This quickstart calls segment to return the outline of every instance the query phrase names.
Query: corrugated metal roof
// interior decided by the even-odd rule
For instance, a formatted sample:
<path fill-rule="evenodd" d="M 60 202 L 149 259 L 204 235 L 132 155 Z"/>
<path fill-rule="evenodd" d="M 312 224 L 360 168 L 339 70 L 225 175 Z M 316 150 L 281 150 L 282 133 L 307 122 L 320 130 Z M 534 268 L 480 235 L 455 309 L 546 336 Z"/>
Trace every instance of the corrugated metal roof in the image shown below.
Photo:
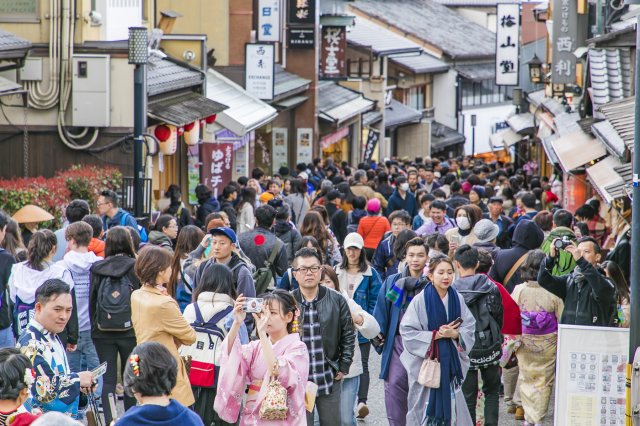
<path fill-rule="evenodd" d="M 334 82 L 325 80 L 318 83 L 318 109 L 320 113 L 320 117 L 328 121 L 339 123 L 349 119 L 354 116 L 368 111 L 373 107 L 375 103 L 368 99 L 364 98 L 362 94 L 341 86 Z"/>
<path fill-rule="evenodd" d="M 360 0 L 350 4 L 351 8 L 374 18 L 407 34 L 415 37 L 441 50 L 452 59 L 491 57 L 495 57 L 495 33 L 465 18 L 461 15 L 445 6 L 429 0 L 395 0 L 391 1 L 375 0 Z"/>
<path fill-rule="evenodd" d="M 461 76 L 469 80 L 477 82 L 485 80 L 490 80 L 495 79 L 496 73 L 495 63 L 484 63 L 482 64 L 477 64 L 461 65 L 455 66 L 455 68 Z"/>
<path fill-rule="evenodd" d="M 228 109 L 218 115 L 217 122 L 237 135 L 242 136 L 251 131 L 273 120 L 278 114 L 277 110 L 246 91 L 241 87 L 215 70 L 209 69 L 207 75 L 207 98 L 228 106 Z"/>
<path fill-rule="evenodd" d="M 624 142 L 628 149 L 633 153 L 634 147 L 634 126 L 635 120 L 634 116 L 635 104 L 634 98 L 630 97 L 622 100 L 611 102 L 600 107 L 599 110 L 610 123 L 618 135 Z"/>
<path fill-rule="evenodd" d="M 535 130 L 534 118 L 531 113 L 526 112 L 521 114 L 515 114 L 507 119 L 507 123 L 512 130 L 517 133 L 523 133 L 530 132 Z"/>
<path fill-rule="evenodd" d="M 202 84 L 205 78 L 203 73 L 199 71 L 165 58 L 151 62 L 147 66 L 147 86 L 148 96 L 153 96 Z"/>
<path fill-rule="evenodd" d="M 17 36 L 13 34 L 0 29 L 0 58 L 5 59 L 19 59 L 25 57 L 32 45 L 30 41 Z"/>
<path fill-rule="evenodd" d="M 555 134 L 548 137 L 540 139 L 544 150 L 549 161 L 552 165 L 559 164 L 559 160 L 553 148 L 552 142 L 559 137 Z"/>
<path fill-rule="evenodd" d="M 432 120 L 431 125 L 431 156 L 433 157 L 434 153 L 440 152 L 451 146 L 465 143 L 465 137 L 454 129 Z"/>
<path fill-rule="evenodd" d="M 534 92 L 528 93 L 526 98 L 537 107 L 544 106 L 549 112 L 555 116 L 565 113 L 565 108 L 560 102 L 553 98 L 549 98 L 545 96 L 545 89 Z"/>
<path fill-rule="evenodd" d="M 587 168 L 586 171 L 589 179 L 603 199 L 607 204 L 611 203 L 615 197 L 605 189 L 608 187 L 622 187 L 625 183 L 622 177 L 615 172 L 615 168 L 621 166 L 621 164 L 618 158 L 614 156 L 608 156 L 592 166 Z"/>
<path fill-rule="evenodd" d="M 395 127 L 412 123 L 418 123 L 422 118 L 422 113 L 417 110 L 392 99 L 389 104 L 385 107 L 385 111 L 384 115 L 385 119 L 384 123 L 386 128 Z"/>
<path fill-rule="evenodd" d="M 579 168 L 592 161 L 600 158 L 606 155 L 607 153 L 603 145 L 597 140 L 586 134 L 581 129 L 551 141 L 551 144 L 559 160 L 559 162 L 564 172 L 568 173 L 575 169 Z"/>
<path fill-rule="evenodd" d="M 363 120 L 363 126 L 368 126 L 375 123 L 379 122 L 382 118 L 382 112 L 377 110 L 373 110 L 368 112 L 364 114 L 363 115 L 362 122 Z"/>
<path fill-rule="evenodd" d="M 391 61 L 411 71 L 416 74 L 429 73 L 440 73 L 445 72 L 450 68 L 448 64 L 438 59 L 423 51 L 422 54 L 418 55 L 396 56 L 390 56 Z"/>
<path fill-rule="evenodd" d="M 598 117 L 597 107 L 609 102 L 627 97 L 631 95 L 631 57 L 629 49 L 589 49 L 589 67 L 591 82 L 590 92 L 594 110 L 594 115 Z"/>
<path fill-rule="evenodd" d="M 311 80 L 306 79 L 292 73 L 285 71 L 281 65 L 276 65 L 274 79 L 274 102 L 284 97 L 291 96 L 307 90 L 311 82 Z"/>
<path fill-rule="evenodd" d="M 150 101 L 147 108 L 148 116 L 159 121 L 167 123 L 179 127 L 221 112 L 228 108 L 227 106 L 211 100 L 195 92 L 190 92 L 155 100 Z"/>
<path fill-rule="evenodd" d="M 370 48 L 375 55 L 389 55 L 395 53 L 403 53 L 412 52 L 417 53 L 422 50 L 419 45 L 381 26 L 361 17 L 356 17 L 355 24 L 347 33 L 347 43 L 357 46 Z"/>
<path fill-rule="evenodd" d="M 623 139 L 618 134 L 614 128 L 608 120 L 606 120 L 592 124 L 592 133 L 604 144 L 608 151 L 620 158 L 624 158 L 626 156 L 627 148 Z"/>

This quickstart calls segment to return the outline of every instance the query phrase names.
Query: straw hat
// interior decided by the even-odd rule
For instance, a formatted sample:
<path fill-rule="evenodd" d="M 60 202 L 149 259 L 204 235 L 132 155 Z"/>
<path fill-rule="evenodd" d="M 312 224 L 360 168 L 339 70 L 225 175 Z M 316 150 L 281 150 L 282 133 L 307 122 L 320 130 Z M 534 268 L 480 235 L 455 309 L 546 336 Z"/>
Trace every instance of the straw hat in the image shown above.
<path fill-rule="evenodd" d="M 12 217 L 16 222 L 21 224 L 26 223 L 35 223 L 53 220 L 55 216 L 53 216 L 45 210 L 37 206 L 29 204 L 30 205 L 26 205 L 17 211 Z"/>

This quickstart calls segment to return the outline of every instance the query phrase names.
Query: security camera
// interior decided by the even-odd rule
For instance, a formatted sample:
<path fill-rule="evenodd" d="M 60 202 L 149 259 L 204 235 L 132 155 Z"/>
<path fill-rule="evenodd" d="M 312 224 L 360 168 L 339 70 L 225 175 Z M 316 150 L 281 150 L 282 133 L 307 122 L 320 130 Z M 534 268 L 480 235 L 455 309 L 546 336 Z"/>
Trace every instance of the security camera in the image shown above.
<path fill-rule="evenodd" d="M 98 26 L 102 25 L 102 15 L 98 12 L 94 10 L 89 13 L 89 18 L 92 26 Z"/>

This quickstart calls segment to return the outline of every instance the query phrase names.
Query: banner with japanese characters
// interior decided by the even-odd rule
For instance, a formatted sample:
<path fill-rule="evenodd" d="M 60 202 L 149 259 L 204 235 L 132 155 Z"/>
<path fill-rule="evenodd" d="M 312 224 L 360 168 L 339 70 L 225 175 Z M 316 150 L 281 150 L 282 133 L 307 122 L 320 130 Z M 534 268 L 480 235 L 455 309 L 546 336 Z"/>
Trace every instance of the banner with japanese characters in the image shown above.
<path fill-rule="evenodd" d="M 551 79 L 553 84 L 574 84 L 576 81 L 576 63 L 577 59 L 573 52 L 577 49 L 578 25 L 577 0 L 553 0 L 552 54 L 552 70 Z"/>
<path fill-rule="evenodd" d="M 380 138 L 380 132 L 374 129 L 370 128 L 368 132 L 367 138 L 363 155 L 363 162 L 369 162 L 373 158 L 373 154 L 378 143 Z"/>
<path fill-rule="evenodd" d="M 289 4 L 289 13 L 288 20 L 290 24 L 316 24 L 316 0 L 288 0 Z"/>
<path fill-rule="evenodd" d="M 288 128 L 275 128 L 275 126 L 272 130 L 272 155 L 273 157 L 272 162 L 274 171 L 277 171 L 278 168 L 288 165 Z"/>
<path fill-rule="evenodd" d="M 509 4 L 500 2 L 497 6 L 496 56 L 496 85 L 500 85 L 517 86 L 519 74 L 519 44 L 520 22 L 520 5 L 515 3 Z"/>
<path fill-rule="evenodd" d="M 258 40 L 268 42 L 276 42 L 280 41 L 280 34 L 281 30 L 280 19 L 280 0 L 259 0 L 258 19 Z"/>
<path fill-rule="evenodd" d="M 275 52 L 274 45 L 270 44 L 254 44 L 248 43 L 245 48 L 245 90 L 251 94 L 263 100 L 272 100 L 274 95 L 274 64 Z"/>
<path fill-rule="evenodd" d="M 233 143 L 204 143 L 200 145 L 201 153 L 201 174 L 200 178 L 202 183 L 212 189 L 214 196 L 221 194 L 225 186 L 231 181 L 232 177 L 233 147 Z"/>
<path fill-rule="evenodd" d="M 309 164 L 312 160 L 313 150 L 312 144 L 313 138 L 313 128 L 297 128 L 297 149 L 296 164 L 301 163 Z"/>
<path fill-rule="evenodd" d="M 322 37 L 321 62 L 320 71 L 323 78 L 341 78 L 346 76 L 346 27 L 322 26 Z"/>

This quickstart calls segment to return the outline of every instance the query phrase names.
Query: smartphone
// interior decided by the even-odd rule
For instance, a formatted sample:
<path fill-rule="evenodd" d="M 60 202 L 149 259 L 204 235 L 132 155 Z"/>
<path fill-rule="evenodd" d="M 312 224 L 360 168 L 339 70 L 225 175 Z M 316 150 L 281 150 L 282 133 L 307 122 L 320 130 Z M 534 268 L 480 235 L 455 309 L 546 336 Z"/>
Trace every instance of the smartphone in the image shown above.
<path fill-rule="evenodd" d="M 370 340 L 372 345 L 376 348 L 379 348 L 383 346 L 383 342 L 379 335 Z"/>
<path fill-rule="evenodd" d="M 458 235 L 451 235 L 451 243 L 458 245 L 460 245 L 461 239 L 462 238 Z"/>
<path fill-rule="evenodd" d="M 250 313 L 258 313 L 262 312 L 263 302 L 263 298 L 247 298 L 245 299 L 244 308 L 245 312 Z"/>
<path fill-rule="evenodd" d="M 460 317 L 456 318 L 452 323 L 452 326 L 458 325 L 463 323 L 463 319 Z"/>
<path fill-rule="evenodd" d="M 107 362 L 104 362 L 101 364 L 95 369 L 91 371 L 91 374 L 94 380 L 95 380 L 105 374 L 107 370 Z"/>

